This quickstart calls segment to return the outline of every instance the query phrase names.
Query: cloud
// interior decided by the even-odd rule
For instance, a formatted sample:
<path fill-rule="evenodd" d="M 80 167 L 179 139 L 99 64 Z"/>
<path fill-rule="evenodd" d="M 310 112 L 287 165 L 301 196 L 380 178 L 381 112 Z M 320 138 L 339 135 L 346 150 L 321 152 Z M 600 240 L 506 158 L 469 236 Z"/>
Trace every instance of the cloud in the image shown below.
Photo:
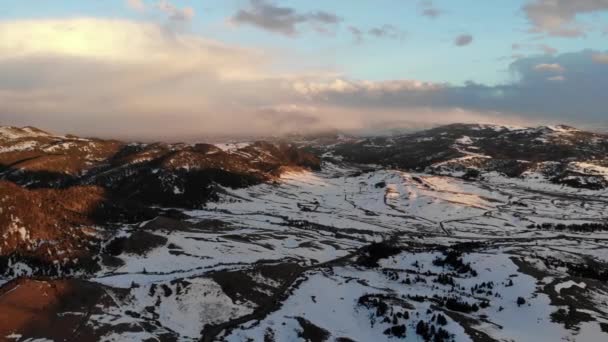
<path fill-rule="evenodd" d="M 442 12 L 439 10 L 435 8 L 427 8 L 422 10 L 422 15 L 433 19 L 439 17 Z"/>
<path fill-rule="evenodd" d="M 270 56 L 258 51 L 231 46 L 189 34 L 166 30 L 160 25 L 131 21 L 82 18 L 78 19 L 17 21 L 0 23 L 0 30 L 4 37 L 0 42 L 0 115 L 6 124 L 41 126 L 51 130 L 88 135 L 154 139 L 181 139 L 185 136 L 202 138 L 220 134 L 243 135 L 263 135 L 302 131 L 333 129 L 364 131 L 389 127 L 396 128 L 420 124 L 429 125 L 435 122 L 478 121 L 486 114 L 451 107 L 434 109 L 424 99 L 447 85 L 409 80 L 379 81 L 356 80 L 330 72 L 287 75 L 273 73 L 273 60 L 283 60 L 282 56 Z M 397 100 L 411 99 L 413 104 L 392 105 Z"/>
<path fill-rule="evenodd" d="M 368 97 L 375 97 L 379 95 L 385 94 L 420 91 L 429 91 L 441 89 L 444 86 L 441 84 L 411 80 L 372 81 L 358 80 L 351 80 L 343 78 L 334 78 L 326 80 L 300 80 L 292 82 L 291 85 L 297 93 L 307 96 L 316 96 L 321 94 L 325 96 L 332 94 L 356 94 Z"/>
<path fill-rule="evenodd" d="M 128 134 L 131 130 L 135 135 L 160 134 L 167 129 L 204 132 L 222 128 L 226 131 L 229 124 L 227 114 L 244 112 L 242 108 L 257 107 L 263 96 L 255 97 L 256 92 L 270 87 L 263 80 L 272 74 L 265 71 L 271 59 L 258 51 L 231 46 L 194 36 L 167 31 L 162 26 L 121 20 L 83 19 L 1 22 L 0 28 L 3 38 L 0 42 L 0 73 L 4 74 L 0 81 L 0 117 L 17 123 L 29 120 L 34 124 L 58 130 L 73 130 L 80 133 L 95 134 L 112 132 Z M 194 126 L 210 128 L 193 129 Z"/>
<path fill-rule="evenodd" d="M 550 46 L 546 44 L 523 44 L 515 43 L 513 44 L 512 45 L 512 49 L 515 50 L 532 49 L 536 49 L 541 51 L 546 54 L 551 55 L 555 55 L 558 51 L 557 49 Z"/>
<path fill-rule="evenodd" d="M 556 63 L 549 64 L 547 63 L 542 63 L 535 66 L 534 65 L 534 70 L 542 72 L 546 72 L 563 73 L 565 70 L 562 66 Z"/>
<path fill-rule="evenodd" d="M 146 8 L 146 6 L 143 0 L 126 0 L 126 3 L 127 7 L 133 10 L 140 11 L 144 11 Z"/>
<path fill-rule="evenodd" d="M 3 38 L 0 42 L 0 62 L 24 63 L 29 61 L 60 58 L 91 62 L 107 63 L 145 68 L 164 64 L 168 71 L 206 68 L 213 71 L 221 79 L 254 77 L 258 69 L 257 63 L 266 64 L 265 57 L 253 50 L 240 48 L 192 35 L 178 34 L 157 24 L 123 20 L 78 18 L 76 19 L 42 20 L 28 20 L 0 22 L 0 30 L 3 34 Z"/>
<path fill-rule="evenodd" d="M 348 29 L 349 31 L 352 35 L 355 42 L 356 43 L 358 44 L 363 42 L 363 38 L 365 33 L 360 29 L 354 26 L 349 26 Z"/>
<path fill-rule="evenodd" d="M 592 55 L 592 59 L 595 63 L 604 64 L 608 64 L 608 53 L 596 53 Z"/>
<path fill-rule="evenodd" d="M 186 7 L 180 8 L 171 3 L 169 0 L 158 0 L 153 6 L 149 6 L 142 0 L 125 0 L 127 7 L 135 11 L 139 12 L 143 12 L 147 10 L 152 9 L 156 10 L 163 14 L 171 21 L 178 23 L 189 22 L 194 18 L 196 14 L 194 9 L 190 7 Z"/>
<path fill-rule="evenodd" d="M 326 121 L 321 118 L 316 107 L 312 106 L 297 104 L 277 104 L 277 105 L 261 107 L 257 112 L 258 119 L 263 121 L 269 126 L 274 126 L 278 134 L 284 133 L 297 132 L 300 128 L 305 127 L 312 130 L 320 130 L 327 129 Z"/>
<path fill-rule="evenodd" d="M 538 48 L 542 50 L 545 54 L 552 55 L 556 54 L 558 51 L 558 50 L 548 45 L 544 44 L 540 44 L 539 46 L 538 44 Z"/>
<path fill-rule="evenodd" d="M 604 89 L 608 88 L 608 66 L 592 62 L 592 56 L 598 52 L 586 50 L 575 53 L 561 54 L 555 56 L 543 55 L 521 58 L 510 64 L 509 70 L 514 77 L 513 82 L 491 86 L 470 82 L 463 86 L 446 84 L 429 84 L 413 81 L 393 81 L 400 86 L 383 86 L 383 82 L 373 82 L 340 80 L 310 87 L 311 91 L 307 87 L 303 93 L 313 98 L 319 107 L 319 102 L 331 104 L 330 106 L 374 113 L 379 110 L 407 112 L 429 107 L 435 114 L 444 110 L 451 112 L 458 107 L 472 116 L 484 114 L 486 119 L 499 120 L 519 120 L 530 122 L 563 122 L 575 124 L 594 122 L 604 120 L 606 114 Z M 545 72 L 539 72 L 539 65 L 546 65 L 550 67 L 540 67 L 541 70 L 558 71 L 563 70 L 557 75 L 549 75 Z"/>
<path fill-rule="evenodd" d="M 373 27 L 369 29 L 365 30 L 361 28 L 354 26 L 349 26 L 348 30 L 353 37 L 354 42 L 358 44 L 362 43 L 366 38 L 385 39 L 404 40 L 407 34 L 407 33 L 394 26 L 389 24 L 387 24 L 377 27 Z"/>
<path fill-rule="evenodd" d="M 491 122 L 514 123 L 569 121 L 575 116 L 581 121 L 605 120 L 605 100 L 604 89 L 608 88 L 608 66 L 595 62 L 593 56 L 607 52 L 593 51 L 522 58 L 511 63 L 509 70 L 514 76 L 514 82 L 494 86 L 472 83 L 457 85 L 403 79 L 379 81 L 353 79 L 332 71 L 284 75 L 276 72 L 275 63 L 290 57 L 225 44 L 187 33 L 168 31 L 161 25 L 123 20 L 81 18 L 56 20 L 26 20 L 0 23 L 0 104 L 0 115 L 4 124 L 39 126 L 60 132 L 118 137 L 179 140 L 186 136 L 202 138 L 218 134 L 245 135 L 265 135 L 301 131 L 331 129 L 366 131 L 454 122 Z M 564 71 L 558 75 L 540 72 L 534 68 L 541 64 L 562 66 Z M 564 79 L 547 80 L 559 76 Z"/>
<path fill-rule="evenodd" d="M 368 31 L 369 35 L 373 36 L 377 38 L 384 38 L 401 40 L 405 38 L 405 33 L 394 26 L 389 24 L 386 24 L 380 27 L 376 27 L 372 28 Z"/>
<path fill-rule="evenodd" d="M 306 23 L 312 25 L 316 31 L 324 33 L 331 31 L 328 27 L 333 26 L 340 23 L 343 19 L 334 14 L 322 11 L 308 12 L 300 12 L 293 8 L 289 7 L 282 7 L 266 0 L 250 0 L 248 8 L 238 10 L 236 14 L 231 18 L 231 22 L 241 25 L 245 24 L 260 28 L 265 30 L 290 36 L 295 36 L 298 32 L 298 26 Z"/>
<path fill-rule="evenodd" d="M 457 36 L 454 40 L 454 44 L 457 46 L 465 46 L 471 44 L 473 40 L 473 36 L 469 34 L 464 34 Z"/>
<path fill-rule="evenodd" d="M 523 6 L 523 10 L 529 21 L 532 26 L 532 32 L 543 33 L 554 36 L 569 37 L 578 37 L 585 34 L 586 28 L 581 23 L 576 20 L 578 15 L 608 10 L 608 0 L 532 0 Z"/>
<path fill-rule="evenodd" d="M 433 1 L 429 0 L 423 0 L 418 3 L 419 11 L 419 13 L 423 16 L 433 19 L 435 19 L 442 15 L 444 11 L 441 10 L 434 6 Z"/>
<path fill-rule="evenodd" d="M 186 22 L 192 20 L 195 16 L 195 12 L 193 8 L 189 7 L 179 8 L 174 5 L 166 0 L 159 0 L 157 4 L 157 8 L 168 16 L 169 19 L 178 22 Z"/>

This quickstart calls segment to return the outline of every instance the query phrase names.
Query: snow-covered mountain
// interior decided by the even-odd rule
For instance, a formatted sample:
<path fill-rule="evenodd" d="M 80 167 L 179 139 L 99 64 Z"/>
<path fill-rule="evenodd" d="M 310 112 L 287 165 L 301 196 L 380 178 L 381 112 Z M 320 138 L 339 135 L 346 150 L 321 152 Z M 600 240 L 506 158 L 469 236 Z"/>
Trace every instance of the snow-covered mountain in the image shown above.
<path fill-rule="evenodd" d="M 578 188 L 602 189 L 608 187 L 608 135 L 582 131 L 568 126 L 546 126 L 530 128 L 494 125 L 468 124 L 454 124 L 406 135 L 363 139 L 355 142 L 349 141 L 322 148 L 325 152 L 351 162 L 380 165 L 405 169 L 431 172 L 439 174 L 471 178 L 482 177 L 486 174 L 493 173 L 533 180 L 543 180 Z"/>
<path fill-rule="evenodd" d="M 286 170 L 303 168 L 319 169 L 319 159 L 288 144 L 274 144 L 262 142 L 214 145 L 206 144 L 156 144 L 125 143 L 120 141 L 52 135 L 35 128 L 0 127 L 0 194 L 3 203 L 0 209 L 0 235 L 4 238 L 0 245 L 0 257 L 7 256 L 6 263 L 16 258 L 26 258 L 49 274 L 61 273 L 58 267 L 65 264 L 75 269 L 91 267 L 90 258 L 95 257 L 100 248 L 97 227 L 114 222 L 132 223 L 156 217 L 161 210 L 150 206 L 200 208 L 226 189 L 250 186 L 275 179 Z M 74 228 L 88 226 L 90 235 L 83 234 L 81 229 Z"/>
<path fill-rule="evenodd" d="M 280 174 L 282 170 L 290 167 L 319 168 L 319 160 L 315 156 L 303 152 L 291 145 L 256 142 L 241 144 L 221 144 L 217 146 L 208 144 L 127 143 L 118 141 L 68 136 L 55 136 L 34 128 L 0 127 L 0 178 L 30 188 L 60 188 L 77 185 L 88 185 L 99 186 L 120 198 L 128 198 L 152 204 L 159 204 L 167 206 L 199 206 L 214 195 L 214 185 L 235 187 L 251 185 L 270 180 Z"/>
<path fill-rule="evenodd" d="M 405 135 L 361 139 L 337 134 L 298 138 L 292 143 L 186 144 L 143 144 L 55 135 L 11 127 L 1 140 L 0 232 L 0 340 L 32 341 L 63 340 L 96 341 L 389 341 L 605 341 L 608 336 L 608 191 L 605 186 L 606 137 L 563 126 L 528 128 L 485 125 L 451 125 Z"/>

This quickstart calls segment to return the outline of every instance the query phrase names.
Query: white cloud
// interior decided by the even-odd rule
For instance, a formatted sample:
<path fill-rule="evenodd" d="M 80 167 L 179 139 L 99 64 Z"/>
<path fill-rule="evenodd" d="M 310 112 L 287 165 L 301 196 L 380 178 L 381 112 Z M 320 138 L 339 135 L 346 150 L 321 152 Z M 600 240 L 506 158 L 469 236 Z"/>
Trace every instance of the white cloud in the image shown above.
<path fill-rule="evenodd" d="M 535 66 L 534 65 L 534 70 L 542 72 L 549 72 L 562 73 L 566 70 L 560 64 L 554 63 L 551 64 L 547 63 L 542 63 Z"/>
<path fill-rule="evenodd" d="M 80 18 L 63 20 L 29 20 L 9 22 L 0 22 L 0 60 L 24 61 L 49 58 L 70 58 L 81 62 L 86 61 L 115 66 L 121 66 L 137 69 L 153 68 L 162 65 L 162 69 L 155 72 L 187 72 L 188 70 L 213 72 L 218 78 L 246 78 L 255 77 L 261 65 L 266 65 L 266 57 L 255 51 L 226 45 L 219 42 L 190 35 L 181 35 L 166 30 L 159 25 L 122 20 Z"/>
<path fill-rule="evenodd" d="M 47 126 L 52 129 L 96 130 L 110 132 L 120 127 L 134 131 L 162 131 L 164 127 L 189 131 L 212 131 L 228 121 L 230 112 L 241 113 L 246 109 L 257 105 L 256 100 L 265 98 L 257 91 L 264 91 L 264 79 L 273 75 L 265 70 L 271 61 L 269 57 L 257 51 L 227 45 L 195 36 L 165 31 L 161 26 L 120 20 L 105 20 L 82 18 L 65 20 L 20 21 L 0 23 L 0 72 L 3 76 L 0 80 L 0 116 L 22 122 L 30 118 L 32 124 Z"/>
<path fill-rule="evenodd" d="M 475 111 L 427 108 L 425 103 L 417 103 L 399 108 L 383 104 L 385 97 L 401 98 L 439 91 L 445 85 L 409 80 L 379 81 L 354 80 L 330 73 L 284 75 L 272 73 L 272 60 L 281 58 L 223 44 L 191 35 L 165 31 L 161 26 L 138 22 L 81 18 L 82 19 L 4 22 L 0 24 L 0 101 L 0 114 L 6 123 L 41 126 L 52 130 L 76 132 L 80 134 L 147 137 L 172 137 L 217 134 L 273 134 L 298 130 L 344 129 L 357 130 L 381 129 L 385 125 L 396 127 L 421 123 L 478 120 L 485 115 Z M 367 102 L 363 106 L 353 105 L 352 100 Z"/>
<path fill-rule="evenodd" d="M 391 93 L 397 93 L 405 91 L 429 91 L 441 89 L 444 85 L 413 80 L 372 81 L 358 80 L 350 80 L 342 78 L 335 78 L 327 80 L 304 80 L 294 81 L 291 85 L 295 91 L 303 95 L 309 96 L 314 95 L 326 95 L 330 93 L 345 94 L 360 93 L 364 93 L 369 96 L 373 96 L 380 93 L 384 94 Z"/>
<path fill-rule="evenodd" d="M 559 82 L 565 81 L 565 77 L 560 75 L 556 76 L 550 77 L 547 78 L 548 81 Z"/>

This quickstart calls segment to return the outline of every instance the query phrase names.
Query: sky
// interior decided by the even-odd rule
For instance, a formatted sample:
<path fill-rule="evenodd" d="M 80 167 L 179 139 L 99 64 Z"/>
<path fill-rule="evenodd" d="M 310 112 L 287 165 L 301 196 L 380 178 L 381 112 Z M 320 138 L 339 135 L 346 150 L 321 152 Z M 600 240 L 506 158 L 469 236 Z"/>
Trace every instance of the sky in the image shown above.
<path fill-rule="evenodd" d="M 335 129 L 363 133 L 457 122 L 477 122 L 526 125 L 563 123 L 583 127 L 608 127 L 608 49 L 608 0 L 511 0 L 507 1 L 453 0 L 124 0 L 0 1 L 0 125 L 31 125 L 54 131 L 109 137 L 133 137 L 145 139 L 239 135 L 270 135 Z"/>

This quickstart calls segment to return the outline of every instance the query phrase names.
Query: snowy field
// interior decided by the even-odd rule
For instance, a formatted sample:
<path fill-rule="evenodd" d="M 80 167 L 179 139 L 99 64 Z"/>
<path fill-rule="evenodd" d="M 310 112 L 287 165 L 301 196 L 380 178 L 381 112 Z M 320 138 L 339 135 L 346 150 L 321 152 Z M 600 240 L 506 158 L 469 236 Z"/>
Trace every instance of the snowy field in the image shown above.
<path fill-rule="evenodd" d="M 126 323 L 144 328 L 108 333 L 107 341 L 138 340 L 144 336 L 160 339 L 167 334 L 178 340 L 216 340 L 239 341 L 296 341 L 300 340 L 379 341 L 402 337 L 411 342 L 434 338 L 439 341 L 495 340 L 508 341 L 608 341 L 608 288 L 601 272 L 589 273 L 587 265 L 605 265 L 608 261 L 608 230 L 568 229 L 573 226 L 606 224 L 608 193 L 599 191 L 580 191 L 543 182 L 514 179 L 492 174 L 481 181 L 466 181 L 458 178 L 387 170 L 364 171 L 357 168 L 325 164 L 322 172 L 292 171 L 273 182 L 243 189 L 223 189 L 220 200 L 198 210 L 186 211 L 187 221 L 179 226 L 146 222 L 122 228 L 116 235 L 125 237 L 144 229 L 165 241 L 143 253 L 122 253 L 119 263 L 106 265 L 92 280 L 115 294 L 114 317 L 93 317 L 104 324 Z M 399 250 L 377 260 L 374 266 L 359 262 L 369 244 L 390 240 Z"/>

